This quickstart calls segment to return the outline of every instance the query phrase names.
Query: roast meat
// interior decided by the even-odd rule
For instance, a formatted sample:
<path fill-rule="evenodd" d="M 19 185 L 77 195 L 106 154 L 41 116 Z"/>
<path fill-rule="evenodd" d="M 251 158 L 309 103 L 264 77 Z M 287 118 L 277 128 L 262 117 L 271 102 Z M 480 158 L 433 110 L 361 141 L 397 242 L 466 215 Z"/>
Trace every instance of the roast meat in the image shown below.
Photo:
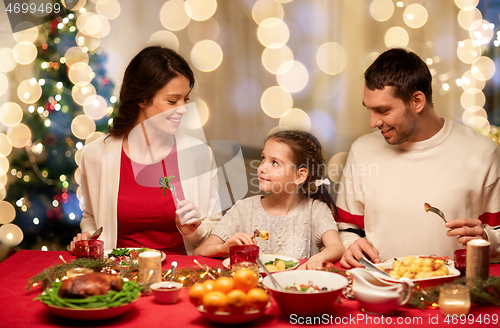
<path fill-rule="evenodd" d="M 59 291 L 59 296 L 63 298 L 85 298 L 94 295 L 105 295 L 111 290 L 121 291 L 122 287 L 122 280 L 115 275 L 104 273 L 91 273 L 64 280 Z"/>

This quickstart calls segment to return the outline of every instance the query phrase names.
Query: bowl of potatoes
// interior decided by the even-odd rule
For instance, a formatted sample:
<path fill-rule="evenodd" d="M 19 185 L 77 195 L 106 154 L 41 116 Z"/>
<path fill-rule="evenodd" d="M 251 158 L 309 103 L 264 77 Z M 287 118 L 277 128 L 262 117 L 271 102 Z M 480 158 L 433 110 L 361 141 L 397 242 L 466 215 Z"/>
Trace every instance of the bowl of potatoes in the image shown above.
<path fill-rule="evenodd" d="M 428 256 L 412 256 L 398 257 L 386 260 L 381 263 L 376 264 L 377 267 L 386 272 L 394 278 L 399 279 L 403 277 L 410 279 L 422 287 L 440 284 L 450 281 L 461 275 L 460 273 L 454 266 L 454 262 L 446 257 Z"/>

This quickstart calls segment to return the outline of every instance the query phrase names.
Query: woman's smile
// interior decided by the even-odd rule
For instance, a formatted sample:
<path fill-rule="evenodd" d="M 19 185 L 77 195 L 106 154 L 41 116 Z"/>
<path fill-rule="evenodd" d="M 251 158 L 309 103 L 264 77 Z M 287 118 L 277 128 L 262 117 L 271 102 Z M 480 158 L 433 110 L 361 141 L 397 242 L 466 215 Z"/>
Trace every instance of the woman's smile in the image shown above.
<path fill-rule="evenodd" d="M 168 117 L 170 118 L 166 118 L 173 124 L 171 125 L 178 126 L 179 126 L 181 121 L 181 117 L 176 118 Z"/>

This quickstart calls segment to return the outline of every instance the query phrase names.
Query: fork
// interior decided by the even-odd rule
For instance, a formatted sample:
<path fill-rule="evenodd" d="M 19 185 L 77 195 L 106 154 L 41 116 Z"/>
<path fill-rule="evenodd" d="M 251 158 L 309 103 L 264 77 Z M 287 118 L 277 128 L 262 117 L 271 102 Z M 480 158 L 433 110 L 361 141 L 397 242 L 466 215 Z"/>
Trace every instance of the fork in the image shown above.
<path fill-rule="evenodd" d="M 444 221 L 446 223 L 447 221 L 443 212 L 437 208 L 436 207 L 432 207 L 430 204 L 426 203 L 425 202 L 424 207 L 426 212 L 428 212 L 430 211 L 436 214 L 441 217 Z"/>

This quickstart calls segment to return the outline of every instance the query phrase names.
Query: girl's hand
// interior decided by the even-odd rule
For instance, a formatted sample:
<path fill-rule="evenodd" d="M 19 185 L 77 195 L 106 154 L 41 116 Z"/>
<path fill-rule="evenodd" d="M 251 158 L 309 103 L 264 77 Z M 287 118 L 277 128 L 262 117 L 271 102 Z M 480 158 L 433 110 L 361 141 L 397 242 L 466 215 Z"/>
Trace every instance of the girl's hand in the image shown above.
<path fill-rule="evenodd" d="M 179 218 L 180 226 L 185 225 L 194 224 L 198 223 L 198 227 L 201 222 L 201 215 L 199 210 L 193 202 L 187 200 L 183 200 L 178 202 L 178 208 L 175 212 Z"/>
<path fill-rule="evenodd" d="M 318 265 L 321 266 L 323 262 L 327 262 L 327 260 L 320 254 L 322 253 L 319 253 L 309 258 L 310 259 L 296 269 L 301 270 L 306 270 L 308 265 L 308 264 L 312 264 L 313 267 Z"/>
<path fill-rule="evenodd" d="M 225 253 L 229 253 L 230 246 L 231 247 L 237 245 L 256 245 L 256 241 L 251 234 L 245 233 L 236 233 L 228 239 L 224 244 L 225 251 L 228 251 Z"/>
<path fill-rule="evenodd" d="M 307 262 L 303 264 L 298 267 L 297 266 L 297 270 L 307 270 L 306 263 L 307 265 Z"/>
<path fill-rule="evenodd" d="M 77 236 L 74 237 L 70 244 L 70 251 L 73 252 L 75 247 L 75 243 L 78 241 L 82 240 L 86 240 L 90 238 L 91 234 L 89 232 L 85 231 L 82 233 L 78 233 Z"/>

